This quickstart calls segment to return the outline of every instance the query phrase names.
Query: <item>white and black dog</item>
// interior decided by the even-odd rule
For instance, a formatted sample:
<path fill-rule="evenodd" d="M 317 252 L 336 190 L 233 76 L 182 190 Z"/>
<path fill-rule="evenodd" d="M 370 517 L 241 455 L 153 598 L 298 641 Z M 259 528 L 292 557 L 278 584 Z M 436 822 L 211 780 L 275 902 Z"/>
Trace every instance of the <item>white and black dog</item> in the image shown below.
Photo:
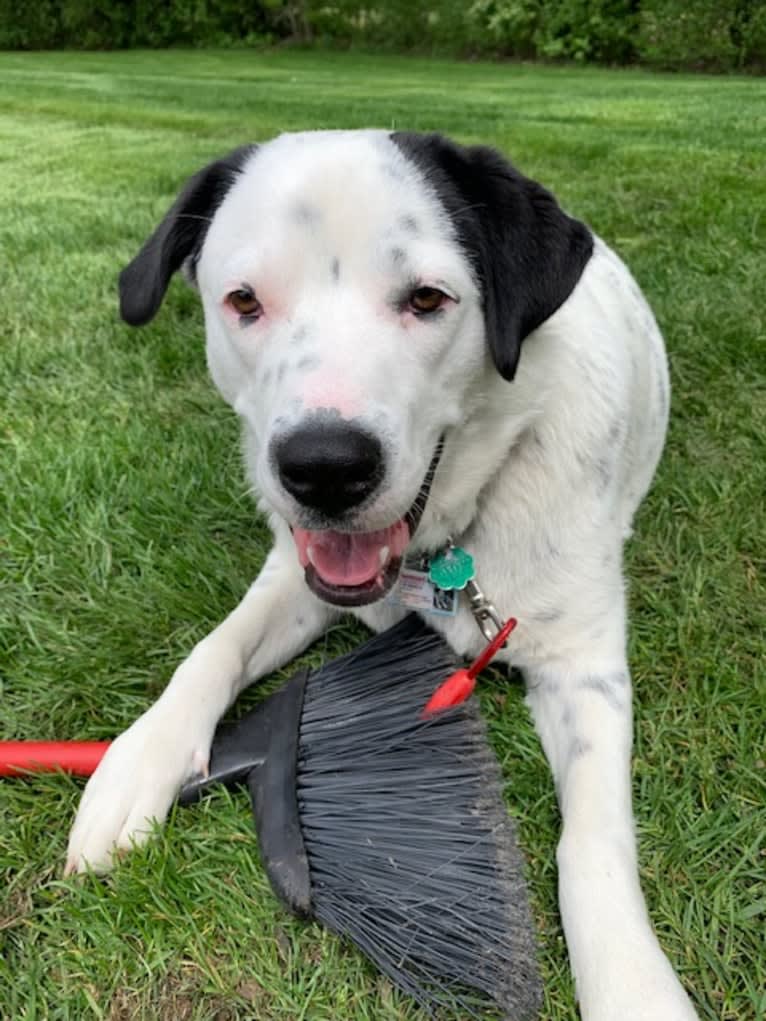
<path fill-rule="evenodd" d="M 441 552 L 450 538 L 474 556 L 478 582 L 503 616 L 520 620 L 504 654 L 525 676 L 528 703 L 554 776 L 564 823 L 558 853 L 561 912 L 583 1017 L 589 1021 L 685 1021 L 697 1016 L 653 935 L 639 884 L 631 806 L 631 685 L 627 662 L 622 546 L 661 456 L 670 392 L 663 342 L 650 310 L 622 261 L 583 224 L 565 214 L 548 192 L 487 147 L 463 148 L 437 135 L 357 131 L 295 134 L 237 150 L 195 174 L 120 280 L 122 316 L 135 326 L 152 320 L 174 272 L 182 268 L 200 292 L 205 315 L 208 365 L 217 388 L 242 419 L 248 473 L 274 531 L 274 547 L 242 603 L 183 661 L 159 700 L 115 741 L 85 791 L 69 844 L 68 870 L 109 867 L 112 854 L 146 835 L 149 819 L 163 820 L 183 779 L 205 768 L 215 725 L 243 687 L 297 655 L 345 610 L 379 631 L 406 613 L 390 596 L 405 554 Z M 475 656 L 485 642 L 467 605 L 430 621 L 462 656 Z"/>

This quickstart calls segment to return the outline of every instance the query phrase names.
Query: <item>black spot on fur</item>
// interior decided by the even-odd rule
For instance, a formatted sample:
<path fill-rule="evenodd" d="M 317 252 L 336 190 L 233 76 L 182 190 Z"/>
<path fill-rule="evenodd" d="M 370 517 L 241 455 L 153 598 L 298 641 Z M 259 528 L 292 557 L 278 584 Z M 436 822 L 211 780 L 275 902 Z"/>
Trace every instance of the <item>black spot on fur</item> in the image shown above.
<path fill-rule="evenodd" d="M 559 548 L 553 542 L 549 535 L 546 535 L 544 541 L 544 550 L 543 557 L 552 560 L 556 560 L 560 558 L 561 552 Z"/>
<path fill-rule="evenodd" d="M 554 623 L 562 619 L 563 615 L 563 610 L 554 608 L 530 614 L 532 620 L 541 623 Z"/>
<path fill-rule="evenodd" d="M 594 461 L 594 469 L 596 474 L 599 493 L 604 493 L 609 487 L 613 478 L 612 459 L 606 456 L 601 456 Z"/>
<path fill-rule="evenodd" d="M 625 674 L 614 673 L 604 677 L 598 676 L 590 676 L 581 680 L 578 685 L 581 689 L 594 692 L 602 696 L 610 707 L 619 712 L 623 712 L 626 706 L 625 690 L 628 680 Z"/>
<path fill-rule="evenodd" d="M 295 223 L 306 226 L 312 227 L 316 225 L 321 218 L 321 213 L 317 208 L 301 201 L 295 203 L 290 212 Z"/>
<path fill-rule="evenodd" d="M 398 221 L 400 229 L 404 233 L 410 237 L 414 237 L 418 236 L 420 232 L 418 223 L 415 217 L 410 215 L 403 215 Z"/>
<path fill-rule="evenodd" d="M 522 175 L 496 151 L 485 147 L 462 147 L 440 136 L 395 131 L 390 137 L 434 189 L 454 224 L 460 243 L 473 265 L 482 290 L 485 325 L 490 349 L 499 372 L 510 381 L 515 374 L 522 340 L 545 321 L 563 304 L 575 287 L 593 251 L 593 237 L 585 225 L 565 214 L 547 189 Z"/>
<path fill-rule="evenodd" d="M 403 180 L 405 176 L 403 170 L 399 165 L 392 162 L 386 162 L 381 165 L 381 172 L 392 180 L 399 182 Z"/>
<path fill-rule="evenodd" d="M 133 260 L 122 271 L 119 278 L 120 312 L 124 321 L 134 326 L 143 325 L 152 319 L 160 307 L 172 275 L 186 262 L 191 283 L 196 281 L 196 266 L 212 217 L 257 147 L 249 145 L 236 149 L 221 159 L 207 165 L 189 180 L 161 222 Z"/>
<path fill-rule="evenodd" d="M 318 368 L 321 363 L 321 359 L 318 355 L 310 354 L 300 358 L 296 365 L 296 370 L 303 372 L 313 371 Z"/>
<path fill-rule="evenodd" d="M 567 756 L 568 760 L 567 765 L 570 766 L 575 761 L 582 758 L 593 750 L 591 742 L 575 736 L 570 743 Z"/>

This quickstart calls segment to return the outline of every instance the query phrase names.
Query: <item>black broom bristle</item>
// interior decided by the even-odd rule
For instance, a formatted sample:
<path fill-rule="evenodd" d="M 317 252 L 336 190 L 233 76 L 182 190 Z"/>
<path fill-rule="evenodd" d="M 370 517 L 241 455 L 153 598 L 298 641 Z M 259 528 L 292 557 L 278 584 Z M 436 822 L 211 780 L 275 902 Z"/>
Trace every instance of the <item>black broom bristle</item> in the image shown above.
<path fill-rule="evenodd" d="M 458 665 L 442 638 L 412 617 L 327 666 L 308 679 L 301 721 L 297 781 L 298 810 L 310 871 L 312 912 L 325 926 L 353 940 L 394 983 L 430 1010 L 441 1006 L 461 1009 L 461 1016 L 483 1017 L 492 1002 L 510 1019 L 530 1018 L 538 1013 L 541 994 L 534 938 L 521 857 L 502 796 L 503 781 L 475 700 L 425 721 L 421 712 L 431 693 Z"/>

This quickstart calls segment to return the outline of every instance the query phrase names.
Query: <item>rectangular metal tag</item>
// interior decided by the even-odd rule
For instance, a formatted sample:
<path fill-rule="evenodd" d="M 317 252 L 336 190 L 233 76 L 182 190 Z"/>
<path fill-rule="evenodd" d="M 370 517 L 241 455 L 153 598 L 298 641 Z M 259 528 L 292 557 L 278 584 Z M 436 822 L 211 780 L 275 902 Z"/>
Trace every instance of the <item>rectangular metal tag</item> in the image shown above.
<path fill-rule="evenodd" d="M 430 581 L 427 570 L 420 570 L 406 563 L 402 568 L 396 585 L 387 597 L 390 602 L 432 614 L 454 616 L 457 611 L 458 592 L 454 590 L 448 591 L 440 589 Z"/>

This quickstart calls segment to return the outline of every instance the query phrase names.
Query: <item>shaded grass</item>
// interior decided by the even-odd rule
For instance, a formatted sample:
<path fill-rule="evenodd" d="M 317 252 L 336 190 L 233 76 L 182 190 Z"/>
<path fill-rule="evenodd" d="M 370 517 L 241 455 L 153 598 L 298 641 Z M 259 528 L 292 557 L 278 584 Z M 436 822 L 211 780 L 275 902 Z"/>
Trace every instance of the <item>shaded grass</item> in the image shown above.
<path fill-rule="evenodd" d="M 241 142 L 292 128 L 376 126 L 436 130 L 505 148 L 526 172 L 538 176 L 628 259 L 658 313 L 669 343 L 674 384 L 673 418 L 666 456 L 628 552 L 637 725 L 634 777 L 643 884 L 660 937 L 704 1018 L 746 1021 L 766 1015 L 764 749 L 766 395 L 763 254 L 766 237 L 766 86 L 753 80 L 310 54 L 156 53 L 0 55 L 0 247 L 1 511 L 0 722 L 3 737 L 112 737 L 159 693 L 177 662 L 239 599 L 263 560 L 269 537 L 248 496 L 239 462 L 236 425 L 206 380 L 199 313 L 192 293 L 175 283 L 159 320 L 145 331 L 130 331 L 117 320 L 113 279 L 191 171 L 203 161 Z M 348 948 L 318 928 L 289 919 L 275 902 L 255 856 L 246 802 L 222 792 L 198 809 L 175 812 L 167 829 L 104 881 L 64 882 L 59 877 L 67 830 L 81 785 L 63 777 L 0 785 L 0 1016 L 18 1018 L 414 1019 L 422 1016 Z M 550 779 L 518 687 L 492 673 L 482 695 L 528 860 L 546 982 L 545 1019 L 571 1018 L 575 1008 L 555 900 L 556 807 Z M 349 648 L 361 633 L 351 625 L 338 628 L 308 657 L 313 663 Z"/>

